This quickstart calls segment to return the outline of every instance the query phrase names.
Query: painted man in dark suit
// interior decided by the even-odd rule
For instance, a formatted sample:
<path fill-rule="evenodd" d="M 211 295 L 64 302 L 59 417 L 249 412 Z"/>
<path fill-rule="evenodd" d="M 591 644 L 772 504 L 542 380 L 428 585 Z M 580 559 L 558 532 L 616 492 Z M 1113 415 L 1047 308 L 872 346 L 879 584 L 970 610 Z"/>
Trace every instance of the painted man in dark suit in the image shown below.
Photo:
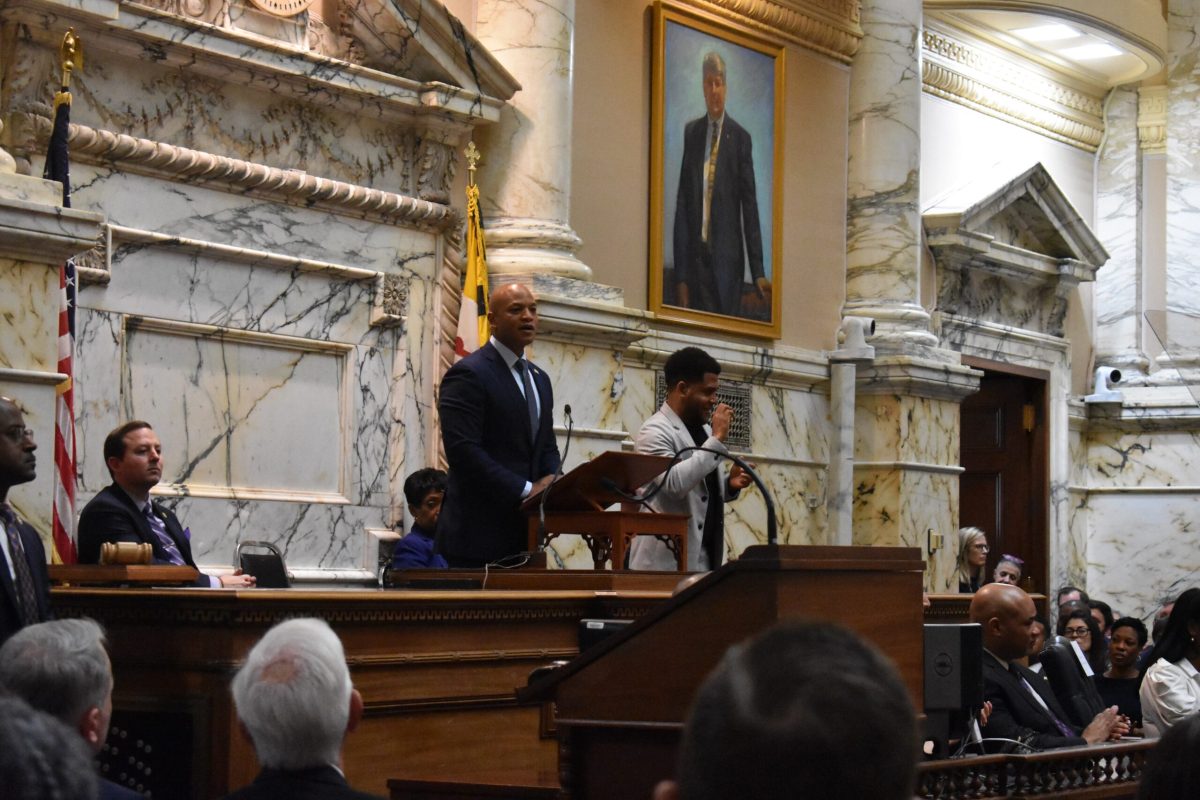
<path fill-rule="evenodd" d="M 78 525 L 78 554 L 80 563 L 99 564 L 101 544 L 117 542 L 148 543 L 152 546 L 154 563 L 197 567 L 190 548 L 190 537 L 172 511 L 150 498 L 150 490 L 161 481 L 163 464 L 161 442 L 148 422 L 136 420 L 124 424 L 108 434 L 105 440 L 103 452 L 113 483 L 99 492 L 83 509 Z M 242 588 L 254 585 L 254 577 L 238 571 L 231 575 L 212 576 L 200 575 L 196 585 L 213 587 Z"/>
<path fill-rule="evenodd" d="M 21 628 L 50 618 L 49 584 L 44 547 L 38 535 L 29 524 L 20 519 L 7 503 L 8 490 L 13 486 L 31 481 L 36 477 L 36 444 L 31 430 L 26 427 L 22 411 L 14 401 L 0 396 L 0 643 Z"/>
<path fill-rule="evenodd" d="M 277 624 L 249 651 L 231 686 L 240 727 L 252 743 L 262 770 L 251 784 L 228 795 L 227 800 L 372 800 L 376 797 L 351 788 L 342 770 L 342 750 L 345 737 L 357 727 L 363 712 L 363 698 L 353 686 L 340 639 L 324 620 L 300 617 Z"/>
<path fill-rule="evenodd" d="M 526 521 L 518 509 L 523 500 L 548 485 L 560 466 L 560 456 L 552 427 L 553 394 L 549 377 L 524 357 L 524 350 L 536 337 L 538 320 L 536 299 L 527 287 L 511 283 L 493 291 L 488 312 L 492 335 L 488 343 L 451 367 L 442 380 L 439 397 L 442 438 L 449 467 L 448 484 L 438 525 L 437 548 L 451 567 L 472 568 L 519 553 L 527 548 Z"/>
<path fill-rule="evenodd" d="M 673 234 L 676 299 L 678 306 L 734 316 L 742 316 L 743 281 L 747 260 L 757 293 L 766 300 L 772 286 L 763 269 L 763 248 L 755 181 L 750 134 L 726 112 L 726 68 L 722 57 L 710 51 L 702 63 L 703 89 L 707 114 L 686 124 Z"/>
<path fill-rule="evenodd" d="M 995 583 L 980 588 L 973 597 L 970 608 L 970 620 L 981 625 L 983 638 L 984 696 L 992 705 L 992 711 L 982 731 L 985 739 L 1003 739 L 1021 743 L 1038 750 L 1098 743 L 1118 739 L 1128 731 L 1128 724 L 1119 714 L 1116 706 L 1106 709 L 1096 716 L 1082 731 L 1072 726 L 1043 674 L 1033 672 L 1016 662 L 1028 653 L 1033 637 L 1032 625 L 1038 615 L 1032 599 L 1017 586 Z M 1007 750 L 1016 745 L 985 742 L 991 750 Z"/>

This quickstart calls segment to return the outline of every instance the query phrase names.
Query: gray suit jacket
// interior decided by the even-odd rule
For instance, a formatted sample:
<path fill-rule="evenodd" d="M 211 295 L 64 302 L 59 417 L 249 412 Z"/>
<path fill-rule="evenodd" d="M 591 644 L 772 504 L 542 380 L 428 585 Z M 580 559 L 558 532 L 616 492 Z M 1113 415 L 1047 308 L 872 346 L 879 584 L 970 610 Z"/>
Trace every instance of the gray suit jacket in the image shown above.
<path fill-rule="evenodd" d="M 687 570 L 702 571 L 711 569 L 702 546 L 703 536 L 702 528 L 708 504 L 705 478 L 723 459 L 712 453 L 692 451 L 666 475 L 664 488 L 648 504 L 659 513 L 690 514 Z M 665 403 L 643 425 L 635 439 L 635 450 L 640 453 L 673 456 L 682 448 L 696 446 L 682 419 Z M 675 559 L 664 543 L 650 536 L 639 536 L 633 542 L 630 552 L 630 569 L 671 571 L 676 569 Z M 705 431 L 710 434 L 703 446 L 724 453 L 728 451 L 725 445 L 711 434 L 711 427 L 705 424 Z M 723 472 L 722 484 L 725 488 L 725 500 L 733 500 L 738 493 L 729 491 L 727 473 Z M 663 479 L 657 478 L 647 486 L 648 491 Z"/>

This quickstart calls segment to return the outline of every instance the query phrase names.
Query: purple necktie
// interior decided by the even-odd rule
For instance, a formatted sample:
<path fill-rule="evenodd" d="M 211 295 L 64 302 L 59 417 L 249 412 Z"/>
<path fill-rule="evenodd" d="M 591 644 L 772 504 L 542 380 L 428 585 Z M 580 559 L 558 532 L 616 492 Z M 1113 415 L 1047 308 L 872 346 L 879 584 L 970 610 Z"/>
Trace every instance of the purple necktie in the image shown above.
<path fill-rule="evenodd" d="M 1061 735 L 1065 737 L 1077 738 L 1078 734 L 1070 727 L 1057 717 L 1057 715 L 1049 708 L 1049 704 L 1045 703 L 1045 711 Z M 1039 705 L 1043 705 L 1044 701 L 1030 683 L 1028 683 L 1015 664 L 1009 663 L 1009 670 L 1028 690 L 1034 694 Z"/>
<path fill-rule="evenodd" d="M 180 551 L 172 538 L 168 533 L 163 522 L 152 508 L 152 503 L 148 502 L 143 510 L 152 530 L 157 537 L 168 557 L 167 561 L 172 564 L 179 565 L 186 565 Z"/>
<path fill-rule="evenodd" d="M 27 561 L 23 544 L 20 538 L 16 516 L 6 502 L 0 505 L 0 518 L 5 526 L 15 579 L 18 609 L 25 626 L 37 623 L 40 617 L 32 575 Z"/>

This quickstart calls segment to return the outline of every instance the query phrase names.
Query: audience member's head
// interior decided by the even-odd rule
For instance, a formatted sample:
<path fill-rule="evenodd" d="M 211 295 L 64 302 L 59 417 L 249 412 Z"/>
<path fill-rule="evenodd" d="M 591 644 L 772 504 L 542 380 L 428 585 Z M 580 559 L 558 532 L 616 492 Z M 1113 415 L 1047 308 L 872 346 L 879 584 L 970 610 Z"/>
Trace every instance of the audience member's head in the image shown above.
<path fill-rule="evenodd" d="M 1018 557 L 1010 554 L 1003 554 L 998 561 L 993 573 L 993 582 L 1015 585 L 1019 585 L 1022 575 L 1024 561 Z"/>
<path fill-rule="evenodd" d="M 1197 651 L 1197 639 L 1200 635 L 1200 588 L 1192 588 L 1183 592 L 1176 600 L 1161 637 L 1156 641 L 1148 663 L 1152 664 L 1161 658 L 1173 664 Z"/>
<path fill-rule="evenodd" d="M 1166 731 L 1157 745 L 1150 753 L 1139 780 L 1138 800 L 1194 800 L 1200 796 L 1200 750 L 1200 714 L 1192 714 Z"/>
<path fill-rule="evenodd" d="M 105 463 L 115 483 L 128 492 L 134 495 L 148 494 L 149 490 L 162 479 L 162 445 L 149 422 L 134 420 L 115 428 L 106 436 L 103 447 Z"/>
<path fill-rule="evenodd" d="M 1139 656 L 1148 641 L 1148 632 L 1146 626 L 1140 619 L 1133 617 L 1122 617 L 1113 623 L 1110 634 L 1109 657 L 1114 672 L 1122 672 L 1136 669 Z"/>
<path fill-rule="evenodd" d="M 1175 602 L 1174 597 L 1164 602 L 1155 615 L 1152 625 L 1151 633 L 1153 643 L 1160 641 L 1165 631 L 1167 622 L 1174 608 Z"/>
<path fill-rule="evenodd" d="M 958 580 L 960 584 L 982 586 L 986 579 L 985 574 L 986 565 L 989 549 L 985 532 L 977 527 L 964 527 L 959 529 Z"/>
<path fill-rule="evenodd" d="M 1095 674 L 1102 674 L 1105 668 L 1107 652 L 1105 639 L 1099 625 L 1087 608 L 1075 610 L 1059 617 L 1057 628 L 1058 635 L 1075 641 L 1086 656 L 1090 666 Z"/>
<path fill-rule="evenodd" d="M 829 800 L 907 800 L 912 797 L 918 748 L 915 717 L 906 688 L 891 663 L 869 644 L 847 630 L 828 624 L 787 622 L 731 649 L 698 691 L 685 728 L 681 746 L 678 783 L 662 782 L 655 790 L 656 799 L 696 800 L 819 797 Z"/>
<path fill-rule="evenodd" d="M 318 619 L 291 619 L 272 627 L 250 651 L 245 662 L 233 680 L 232 693 L 240 722 L 253 743 L 260 763 L 265 768 L 294 770 L 341 763 L 341 749 L 345 735 L 356 727 L 362 712 L 362 698 L 352 686 L 342 644 L 326 622 Z"/>
<path fill-rule="evenodd" d="M 1106 635 L 1110 633 L 1114 620 L 1114 615 L 1110 605 L 1103 601 L 1093 599 L 1088 601 L 1088 607 L 1100 627 L 1102 633 Z"/>
<path fill-rule="evenodd" d="M 970 606 L 970 621 L 981 625 L 984 647 L 1000 659 L 1010 661 L 1027 656 L 1033 641 L 1033 625 L 1037 617 L 1036 609 L 1032 600 L 1026 592 L 1015 586 L 993 583 L 985 586 L 975 593 Z"/>
<path fill-rule="evenodd" d="M 447 485 L 447 473 L 439 469 L 425 468 L 414 472 L 406 478 L 403 488 L 409 511 L 413 517 L 415 525 L 430 534 L 435 533 Z"/>
<path fill-rule="evenodd" d="M 1065 585 L 1059 589 L 1056 595 L 1055 607 L 1060 608 L 1066 603 L 1072 601 L 1080 601 L 1086 604 L 1089 600 L 1087 593 L 1083 590 L 1075 586 L 1069 585 Z"/>
<path fill-rule="evenodd" d="M 1032 665 L 1040 662 L 1040 653 L 1044 648 L 1049 628 L 1046 622 L 1041 615 L 1035 617 L 1031 629 L 1032 638 L 1028 655 L 1028 663 Z"/>
<path fill-rule="evenodd" d="M 105 742 L 111 717 L 113 678 L 110 661 L 105 646 L 105 635 L 100 625 L 89 619 L 64 619 L 28 626 L 17 632 L 0 647 L 0 687 L 22 699 L 38 710 L 51 715 L 79 733 L 94 752 L 98 752 Z"/>
<path fill-rule="evenodd" d="M 92 800 L 98 796 L 98 779 L 87 746 L 66 725 L 48 714 L 35 710 L 18 697 L 0 695 L 0 782 L 5 800 Z"/>

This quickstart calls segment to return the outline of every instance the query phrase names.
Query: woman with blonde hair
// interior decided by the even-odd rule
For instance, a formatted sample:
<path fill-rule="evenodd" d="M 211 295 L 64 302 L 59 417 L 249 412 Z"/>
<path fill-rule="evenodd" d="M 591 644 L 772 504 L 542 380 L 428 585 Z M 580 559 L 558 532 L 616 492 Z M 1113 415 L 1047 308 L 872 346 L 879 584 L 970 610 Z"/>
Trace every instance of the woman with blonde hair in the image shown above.
<path fill-rule="evenodd" d="M 958 530 L 959 544 L 958 569 L 959 593 L 973 593 L 986 583 L 986 565 L 989 549 L 985 532 L 977 527 L 963 527 Z"/>

